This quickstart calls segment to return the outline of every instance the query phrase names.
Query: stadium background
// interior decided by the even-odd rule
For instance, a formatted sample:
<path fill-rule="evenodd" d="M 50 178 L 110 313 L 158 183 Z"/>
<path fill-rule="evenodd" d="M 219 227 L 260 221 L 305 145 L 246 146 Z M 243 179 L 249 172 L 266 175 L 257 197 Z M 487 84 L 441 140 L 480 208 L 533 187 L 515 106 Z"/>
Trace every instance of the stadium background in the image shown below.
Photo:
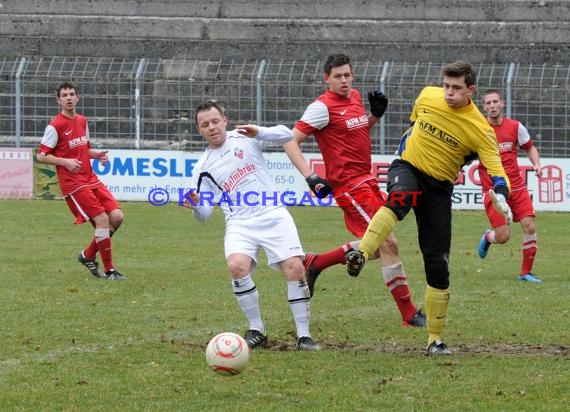
<path fill-rule="evenodd" d="M 155 208 L 141 202 L 124 202 L 128 220 L 113 248 L 131 279 L 125 283 L 96 282 L 72 261 L 89 228 L 72 228 L 69 213 L 59 202 L 1 200 L 2 343 L 0 353 L 0 403 L 3 411 L 42 410 L 189 410 L 214 411 L 243 409 L 276 410 L 567 411 L 569 395 L 568 287 L 566 214 L 539 213 L 540 257 L 535 267 L 546 283 L 537 286 L 512 281 L 519 268 L 520 243 L 515 237 L 481 261 L 474 250 L 487 221 L 483 212 L 454 212 L 453 283 L 454 292 L 446 335 L 455 355 L 450 361 L 425 358 L 424 332 L 402 331 L 392 302 L 372 264 L 355 282 L 340 265 L 323 278 L 311 309 L 315 335 L 329 349 L 313 355 L 292 351 L 291 326 L 280 277 L 265 271 L 257 276 L 275 347 L 257 354 L 245 375 L 224 381 L 207 370 L 202 353 L 210 336 L 222 330 L 240 330 L 243 326 L 228 286 L 220 244 L 223 218 L 219 212 L 208 225 L 194 224 L 182 207 Z M 122 147 L 143 155 L 153 148 L 200 150 L 192 128 L 190 103 L 211 94 L 228 101 L 232 120 L 256 118 L 257 75 L 263 59 L 269 72 L 284 63 L 277 99 L 267 98 L 266 104 L 284 104 L 294 97 L 299 101 L 290 109 L 294 118 L 322 87 L 319 64 L 327 53 L 342 50 L 354 56 L 361 79 L 368 61 L 372 78 L 380 80 L 385 61 L 389 70 L 406 66 L 408 74 L 390 77 L 390 85 L 404 85 L 402 93 L 390 88 L 391 110 L 407 117 L 410 89 L 426 82 L 426 71 L 461 57 L 484 69 L 481 78 L 507 79 L 513 62 L 516 76 L 512 81 L 513 114 L 528 124 L 533 137 L 555 129 L 552 145 L 538 144 L 544 155 L 566 162 L 568 121 L 569 1 L 347 1 L 225 1 L 113 1 L 11 0 L 0 2 L 0 154 L 16 143 L 15 106 L 18 95 L 21 103 L 20 146 L 34 148 L 48 119 L 58 111 L 52 89 L 72 72 L 82 89 L 82 111 L 92 119 L 97 146 Z M 347 235 L 335 209 L 291 208 L 304 242 L 314 250 L 327 250 Z M 190 94 L 168 94 L 160 86 L 178 81 L 164 74 L 171 63 L 201 67 L 217 72 L 216 65 L 251 67 L 238 88 L 233 76 L 213 76 L 187 105 Z M 425 285 L 413 218 L 403 221 L 397 234 L 405 250 L 405 264 L 415 299 L 421 303 Z M 135 149 L 136 72 L 142 59 L 149 63 L 145 91 L 140 96 L 142 150 Z M 402 125 L 389 113 L 385 120 L 399 135 Z M 184 126 L 183 138 L 161 131 Z M 264 74 L 264 94 L 277 83 Z M 268 123 L 274 119 L 266 107 L 262 112 Z M 180 73 L 185 88 L 193 77 Z M 341 32 L 345 20 L 354 31 Z M 375 154 L 381 150 L 375 129 Z M 299 84 L 307 88 L 307 96 L 300 95 Z M 328 22 L 338 30 L 328 32 Z"/>
<path fill-rule="evenodd" d="M 263 125 L 282 123 L 292 127 L 310 101 L 323 91 L 322 60 L 330 52 L 346 52 L 354 58 L 355 86 L 360 92 L 381 88 L 391 100 L 388 112 L 371 133 L 375 155 L 392 155 L 406 126 L 414 98 L 424 85 L 439 82 L 442 64 L 460 58 L 472 62 L 479 72 L 478 89 L 499 88 L 505 93 L 508 114 L 524 122 L 544 158 L 568 158 L 570 57 L 569 27 L 570 3 L 563 1 L 448 1 L 444 5 L 432 0 L 401 2 L 396 1 L 335 3 L 331 1 L 301 2 L 237 0 L 232 2 L 180 1 L 37 1 L 3 2 L 0 13 L 0 147 L 36 148 L 48 121 L 58 112 L 53 91 L 60 81 L 72 79 L 79 84 L 81 99 L 78 110 L 90 117 L 90 130 L 94 146 L 118 149 L 202 150 L 205 145 L 193 126 L 193 108 L 206 98 L 217 98 L 227 106 L 231 122 L 251 121 Z M 306 152 L 317 152 L 314 143 L 307 145 Z"/>

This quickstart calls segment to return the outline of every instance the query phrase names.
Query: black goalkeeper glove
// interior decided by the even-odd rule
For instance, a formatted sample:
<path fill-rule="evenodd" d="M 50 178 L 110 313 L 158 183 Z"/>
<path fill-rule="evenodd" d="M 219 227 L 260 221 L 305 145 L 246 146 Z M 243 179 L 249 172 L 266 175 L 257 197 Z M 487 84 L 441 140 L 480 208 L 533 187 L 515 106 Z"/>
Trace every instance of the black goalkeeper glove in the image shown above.
<path fill-rule="evenodd" d="M 368 98 L 370 105 L 370 111 L 372 115 L 378 118 L 381 118 L 385 112 L 388 104 L 388 100 L 386 96 L 380 91 L 377 90 L 373 92 L 368 92 Z"/>
<path fill-rule="evenodd" d="M 322 199 L 326 197 L 332 192 L 332 188 L 326 181 L 316 174 L 313 174 L 306 178 L 306 181 L 314 194 L 320 199 Z"/>

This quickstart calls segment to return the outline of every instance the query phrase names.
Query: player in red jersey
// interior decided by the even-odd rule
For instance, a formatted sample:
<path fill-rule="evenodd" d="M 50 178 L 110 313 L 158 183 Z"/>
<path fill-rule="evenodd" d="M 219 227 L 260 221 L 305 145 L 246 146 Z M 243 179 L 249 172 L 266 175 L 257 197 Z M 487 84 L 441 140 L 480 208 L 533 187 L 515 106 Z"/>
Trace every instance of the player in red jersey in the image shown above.
<path fill-rule="evenodd" d="M 518 148 L 525 150 L 537 177 L 542 176 L 539 154 L 531 139 L 528 130 L 518 121 L 507 117 L 503 115 L 504 101 L 499 91 L 494 89 L 485 91 L 483 99 L 483 108 L 487 115 L 487 120 L 494 130 L 496 134 L 501 161 L 511 183 L 511 191 L 507 201 L 513 214 L 513 221 L 520 222 L 523 232 L 523 240 L 522 251 L 523 257 L 521 270 L 517 280 L 537 283 L 542 281 L 531 272 L 537 250 L 537 238 L 535 220 L 535 212 L 530 195 L 521 175 L 517 159 Z M 510 238 L 511 230 L 504 217 L 496 211 L 487 193 L 493 186 L 491 179 L 485 168 L 481 163 L 478 168 L 484 195 L 485 209 L 492 229 L 484 232 L 478 247 L 478 253 L 481 258 L 485 258 L 491 244 L 495 243 L 500 244 L 506 243 Z"/>
<path fill-rule="evenodd" d="M 370 220 L 384 202 L 384 198 L 372 173 L 370 129 L 386 111 L 387 99 L 383 94 L 377 91 L 367 94 L 371 107 L 371 115 L 367 114 L 358 91 L 352 88 L 353 76 L 352 64 L 349 57 L 343 54 L 329 55 L 324 65 L 324 80 L 329 88 L 307 107 L 304 113 L 293 129 L 295 139 L 283 146 L 291 161 L 306 179 L 312 191 L 320 198 L 328 196 L 331 192 L 344 213 L 345 225 L 350 232 L 359 239 L 363 236 Z M 381 257 L 384 282 L 390 291 L 401 313 L 404 327 L 425 327 L 425 315 L 414 306 L 400 257 L 396 237 L 392 233 L 387 241 L 382 244 L 377 252 L 376 257 Z M 352 248 L 358 248 L 359 241 L 354 241 L 330 252 L 317 255 L 309 254 L 305 257 L 308 284 L 312 295 L 315 281 L 321 270 L 334 264 L 345 263 L 345 253 Z M 313 173 L 303 156 L 300 145 L 310 134 L 315 136 L 326 167 L 326 180 Z"/>
<path fill-rule="evenodd" d="M 89 130 L 86 117 L 75 112 L 79 97 L 76 86 L 70 82 L 59 84 L 56 95 L 56 100 L 62 111 L 46 127 L 37 155 L 37 160 L 44 163 L 55 165 L 60 188 L 70 210 L 75 217 L 75 225 L 90 221 L 95 229 L 94 237 L 89 245 L 78 255 L 78 261 L 90 270 L 94 277 L 110 280 L 124 280 L 128 279 L 117 271 L 112 259 L 111 237 L 121 224 L 124 216 L 119 204 L 93 171 L 90 159 L 97 159 L 104 165 L 108 159 L 107 151 L 91 149 L 89 139 Z M 101 273 L 96 257 L 98 251 L 106 271 Z"/>

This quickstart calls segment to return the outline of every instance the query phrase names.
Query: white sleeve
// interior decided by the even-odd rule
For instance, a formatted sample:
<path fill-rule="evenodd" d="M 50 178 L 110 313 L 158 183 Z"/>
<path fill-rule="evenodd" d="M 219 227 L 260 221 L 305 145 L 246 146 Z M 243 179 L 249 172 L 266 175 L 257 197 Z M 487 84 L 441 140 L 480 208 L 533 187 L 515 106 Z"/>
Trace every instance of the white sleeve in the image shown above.
<path fill-rule="evenodd" d="M 292 130 L 287 127 L 283 125 L 278 125 L 271 127 L 259 127 L 259 131 L 256 138 L 263 142 L 263 146 L 279 146 L 283 145 L 292 140 L 293 134 Z"/>
<path fill-rule="evenodd" d="M 205 222 L 210 218 L 212 214 L 214 209 L 214 205 L 212 201 L 208 201 L 208 196 L 200 196 L 200 200 L 197 208 L 191 210 L 195 219 L 201 222 Z M 200 173 L 203 169 L 201 167 L 203 162 L 201 158 L 198 163 L 197 167 L 194 168 L 193 174 L 191 182 L 191 188 L 196 190 L 200 189 L 200 192 L 208 193 L 212 193 L 211 187 L 206 178 L 202 180 L 200 188 L 197 187 Z"/>
<path fill-rule="evenodd" d="M 213 193 L 207 182 L 202 182 L 200 190 L 200 197 L 198 207 L 191 210 L 195 219 L 201 222 L 207 221 L 211 216 L 213 212 L 215 206 L 212 199 L 212 196 L 207 195 Z"/>
<path fill-rule="evenodd" d="M 523 124 L 519 122 L 518 133 L 518 147 L 522 146 L 527 143 L 531 140 L 530 135 L 528 131 Z"/>
<path fill-rule="evenodd" d="M 40 144 L 49 147 L 53 149 L 57 145 L 58 139 L 58 135 L 56 130 L 52 125 L 48 125 L 45 130 Z"/>
<path fill-rule="evenodd" d="M 214 206 L 209 204 L 208 202 L 200 202 L 203 203 L 196 208 L 191 210 L 195 219 L 201 222 L 206 222 L 211 216 L 213 212 Z"/>
<path fill-rule="evenodd" d="M 316 129 L 321 130 L 329 124 L 329 112 L 327 107 L 322 101 L 316 100 L 307 107 L 305 111 L 300 120 L 305 123 Z"/>

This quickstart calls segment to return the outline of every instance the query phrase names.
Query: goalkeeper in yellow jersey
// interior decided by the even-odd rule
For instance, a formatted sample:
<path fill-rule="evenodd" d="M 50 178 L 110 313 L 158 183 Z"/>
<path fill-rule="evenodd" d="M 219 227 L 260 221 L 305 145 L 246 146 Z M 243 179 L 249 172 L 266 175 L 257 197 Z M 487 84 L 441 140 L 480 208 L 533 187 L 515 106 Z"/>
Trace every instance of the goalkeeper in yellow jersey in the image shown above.
<path fill-rule="evenodd" d="M 410 118 L 413 123 L 403 136 L 399 150 L 400 157 L 392 162 L 388 172 L 388 201 L 372 218 L 358 249 L 346 253 L 348 275 L 358 276 L 366 261 L 393 230 L 398 220 L 402 220 L 413 207 L 416 217 L 419 244 L 423 257 L 427 284 L 425 296 L 425 306 L 428 334 L 427 355 L 447 355 L 452 354 L 441 338 L 450 295 L 448 266 L 451 240 L 451 200 L 454 182 L 461 167 L 477 156 L 486 167 L 493 181 L 493 188 L 489 192 L 496 209 L 507 217 L 509 224 L 513 217 L 506 201 L 509 194 L 509 181 L 501 163 L 494 131 L 474 103 L 471 97 L 475 91 L 476 73 L 471 65 L 461 60 L 447 65 L 442 69 L 443 87 L 425 87 L 417 98 Z"/>

